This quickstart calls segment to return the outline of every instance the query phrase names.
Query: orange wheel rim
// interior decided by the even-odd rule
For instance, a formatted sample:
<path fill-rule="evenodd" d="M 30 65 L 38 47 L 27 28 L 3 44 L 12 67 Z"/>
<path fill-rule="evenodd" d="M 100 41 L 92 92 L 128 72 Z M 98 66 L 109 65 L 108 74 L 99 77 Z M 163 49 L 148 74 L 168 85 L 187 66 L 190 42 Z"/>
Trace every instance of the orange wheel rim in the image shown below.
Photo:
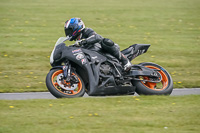
<path fill-rule="evenodd" d="M 141 82 L 148 88 L 152 90 L 161 91 L 165 89 L 168 85 L 168 81 L 169 83 L 167 75 L 166 76 L 165 72 L 158 68 L 153 66 L 144 66 L 151 69 L 156 69 L 160 71 L 157 71 L 161 74 L 162 78 L 161 82 L 159 83 L 145 82 L 145 84 L 142 80 Z M 145 76 L 142 78 L 148 80 L 149 78 Z"/>
<path fill-rule="evenodd" d="M 51 79 L 53 86 L 60 92 L 66 95 L 74 95 L 78 94 L 81 90 L 82 88 L 82 83 L 79 77 L 74 73 L 71 74 L 74 75 L 75 75 L 79 81 L 79 83 L 77 83 L 78 85 L 76 89 L 74 90 L 66 90 L 60 87 L 58 83 L 57 83 L 55 79 L 59 74 L 63 73 L 63 70 L 59 70 L 55 72 L 54 72 Z M 69 83 L 68 84 L 65 80 L 64 83 L 68 85 Z"/>

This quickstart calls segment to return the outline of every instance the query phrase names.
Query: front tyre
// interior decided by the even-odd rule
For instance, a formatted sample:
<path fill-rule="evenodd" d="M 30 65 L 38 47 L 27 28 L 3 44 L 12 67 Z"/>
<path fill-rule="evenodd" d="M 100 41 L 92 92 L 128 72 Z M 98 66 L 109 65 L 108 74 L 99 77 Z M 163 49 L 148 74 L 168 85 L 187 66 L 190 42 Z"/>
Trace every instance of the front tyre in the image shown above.
<path fill-rule="evenodd" d="M 162 67 L 156 64 L 152 63 L 140 63 L 142 64 L 138 64 L 144 66 L 151 69 L 156 69 L 160 71 L 158 71 L 162 77 L 162 80 L 158 83 L 139 81 L 135 81 L 133 82 L 136 87 L 136 92 L 140 95 L 170 95 L 172 93 L 173 87 L 173 82 L 171 77 L 169 73 Z M 150 80 L 150 78 L 144 76 L 142 77 L 138 77 L 146 80 Z"/>
<path fill-rule="evenodd" d="M 84 95 L 85 91 L 85 86 L 83 81 L 81 77 L 76 73 L 72 73 L 73 78 L 77 80 L 74 84 L 73 80 L 67 81 L 63 79 L 63 70 L 59 69 L 53 69 L 47 74 L 46 81 L 46 85 L 51 94 L 55 96 L 57 98 L 67 98 L 82 97 Z"/>

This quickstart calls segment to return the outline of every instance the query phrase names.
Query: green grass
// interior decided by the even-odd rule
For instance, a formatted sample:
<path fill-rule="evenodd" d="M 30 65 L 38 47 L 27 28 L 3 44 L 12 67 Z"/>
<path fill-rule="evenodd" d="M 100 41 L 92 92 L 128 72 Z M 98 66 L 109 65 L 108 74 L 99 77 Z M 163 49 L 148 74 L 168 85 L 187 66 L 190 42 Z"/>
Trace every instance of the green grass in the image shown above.
<path fill-rule="evenodd" d="M 79 98 L 71 99 L 39 100 L 0 100 L 0 132 L 5 133 L 67 133 L 65 132 L 74 133 L 100 133 L 104 132 L 109 133 L 147 133 L 198 133 L 200 129 L 200 119 L 199 121 L 200 111 L 199 105 L 200 95 L 191 95 L 189 96 L 179 96 L 175 97 L 161 96 L 146 96 L 134 97 L 130 96 L 124 97 L 95 98 Z"/>
<path fill-rule="evenodd" d="M 49 61 L 49 56 L 54 46 L 54 44 L 59 37 L 64 35 L 63 27 L 66 20 L 72 17 L 80 17 L 85 23 L 87 27 L 91 27 L 98 33 L 105 37 L 110 38 L 121 46 L 121 50 L 135 43 L 146 43 L 151 44 L 150 51 L 131 62 L 135 64 L 142 62 L 153 62 L 159 64 L 168 70 L 172 75 L 175 88 L 190 87 L 200 87 L 200 71 L 199 67 L 200 57 L 200 0 L 133 0 L 84 0 L 85 1 L 77 0 L 72 1 L 66 0 L 43 0 L 0 0 L 0 86 L 0 92 L 13 92 L 36 91 L 47 91 L 45 84 L 45 77 L 50 68 Z"/>

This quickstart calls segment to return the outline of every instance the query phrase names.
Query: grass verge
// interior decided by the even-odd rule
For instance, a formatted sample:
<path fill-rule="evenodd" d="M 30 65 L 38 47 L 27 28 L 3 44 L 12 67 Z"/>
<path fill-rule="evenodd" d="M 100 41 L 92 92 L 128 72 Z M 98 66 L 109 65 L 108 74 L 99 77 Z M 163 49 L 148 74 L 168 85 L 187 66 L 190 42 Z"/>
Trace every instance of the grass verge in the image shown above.
<path fill-rule="evenodd" d="M 187 96 L 179 96 L 175 97 L 161 96 L 146 96 L 134 97 L 130 96 L 122 97 L 94 98 L 84 98 L 66 99 L 44 100 L 0 100 L 0 132 L 5 133 L 14 133 L 18 132 L 23 133 L 64 133 L 68 132 L 73 133 L 85 133 L 98 133 L 107 132 L 112 133 L 133 132 L 142 133 L 146 132 L 151 133 L 160 132 L 158 133 L 167 132 L 173 133 L 171 132 L 181 133 L 185 132 L 190 133 L 197 133 L 200 129 L 200 119 L 199 121 L 200 112 L 199 105 L 200 95 L 191 95 Z"/>

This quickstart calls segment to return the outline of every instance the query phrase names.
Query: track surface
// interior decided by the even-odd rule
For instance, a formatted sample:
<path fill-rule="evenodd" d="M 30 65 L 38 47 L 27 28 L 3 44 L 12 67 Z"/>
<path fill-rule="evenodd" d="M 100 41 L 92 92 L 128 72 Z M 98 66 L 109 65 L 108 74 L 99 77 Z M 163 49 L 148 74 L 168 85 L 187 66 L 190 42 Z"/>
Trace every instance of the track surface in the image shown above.
<path fill-rule="evenodd" d="M 48 92 L 28 92 L 26 93 L 0 93 L 0 99 L 3 100 L 19 100 L 36 99 L 56 99 L 55 97 Z M 184 88 L 186 89 L 174 89 L 171 95 L 172 96 L 191 95 L 200 95 L 200 88 L 192 88 L 188 89 Z M 84 97 L 91 97 L 86 94 L 85 93 Z M 135 96 L 138 96 L 136 93 Z"/>

